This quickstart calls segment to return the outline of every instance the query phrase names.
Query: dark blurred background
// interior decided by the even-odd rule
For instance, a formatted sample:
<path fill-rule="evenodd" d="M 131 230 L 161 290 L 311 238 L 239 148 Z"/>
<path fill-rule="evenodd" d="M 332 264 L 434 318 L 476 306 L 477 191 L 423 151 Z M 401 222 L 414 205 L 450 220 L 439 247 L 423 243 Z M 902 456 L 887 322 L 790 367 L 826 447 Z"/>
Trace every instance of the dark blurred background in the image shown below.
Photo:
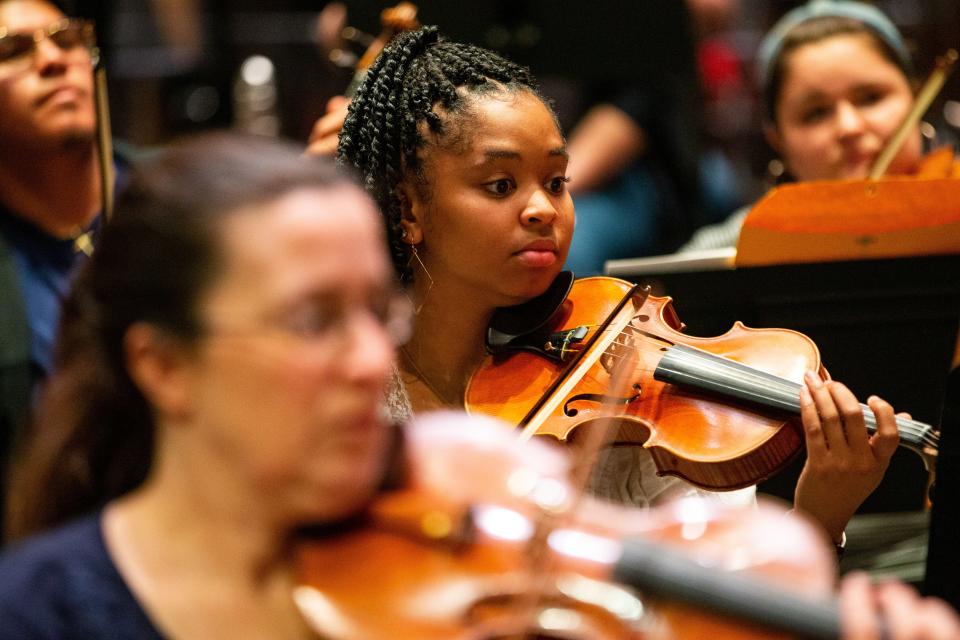
<path fill-rule="evenodd" d="M 673 107 L 680 112 L 675 125 L 702 150 L 701 163 L 723 193 L 705 220 L 718 218 L 765 191 L 771 153 L 761 140 L 751 61 L 762 34 L 779 16 L 800 2 L 780 0 L 599 0 L 579 4 L 568 0 L 427 0 L 418 4 L 421 23 L 436 24 L 450 37 L 490 47 L 531 66 L 556 104 L 567 132 L 586 108 L 626 84 L 648 87 L 671 83 L 686 90 Z M 141 146 L 160 143 L 180 133 L 208 128 L 236 127 L 305 141 L 330 96 L 343 92 L 353 74 L 348 64 L 380 30 L 379 15 L 392 1 L 350 0 L 342 3 L 302 0 L 113 0 L 65 0 L 66 10 L 95 19 L 108 70 L 114 135 Z M 960 4 L 955 0 L 886 0 L 875 2 L 899 25 L 913 50 L 922 77 L 937 54 L 960 43 Z M 960 128 L 960 80 L 955 74 L 927 116 L 939 136 L 952 140 Z M 351 40 L 339 40 L 340 4 L 346 7 L 346 24 L 356 28 Z"/>
<path fill-rule="evenodd" d="M 664 131 L 648 131 L 688 167 L 690 156 L 704 196 L 698 223 L 716 221 L 767 191 L 781 167 L 763 141 L 752 61 L 764 32 L 785 12 L 802 3 L 795 0 L 596 0 L 584 3 L 567 0 L 426 0 L 418 3 L 420 23 L 436 25 L 451 38 L 483 45 L 531 67 L 555 105 L 565 131 L 570 132 L 588 107 L 635 89 L 644 95 L 656 116 L 649 121 Z M 66 11 L 95 19 L 109 80 L 112 125 L 115 137 L 142 146 L 158 145 L 179 134 L 203 129 L 231 127 L 306 143 L 314 121 L 324 113 L 327 99 L 344 92 L 354 74 L 352 65 L 380 29 L 380 12 L 396 2 L 379 1 L 265 0 L 65 0 Z M 874 3 L 899 26 L 912 51 L 920 79 L 927 77 L 936 56 L 960 44 L 960 0 L 878 0 Z M 903 475 L 893 474 L 864 511 L 887 511 L 920 508 L 925 476 L 917 458 L 899 452 Z M 955 72 L 926 116 L 922 132 L 931 141 L 956 141 L 960 132 L 960 73 Z M 789 498 L 798 467 L 763 488 Z M 710 335 L 724 331 L 727 320 L 718 327 L 691 325 L 692 334 Z M 907 558 L 922 571 L 900 575 L 915 581 L 922 573 L 923 550 Z M 685 317 L 709 320 L 706 310 Z M 917 417 L 936 422 L 936 410 Z M 835 362 L 844 345 L 832 346 Z"/>

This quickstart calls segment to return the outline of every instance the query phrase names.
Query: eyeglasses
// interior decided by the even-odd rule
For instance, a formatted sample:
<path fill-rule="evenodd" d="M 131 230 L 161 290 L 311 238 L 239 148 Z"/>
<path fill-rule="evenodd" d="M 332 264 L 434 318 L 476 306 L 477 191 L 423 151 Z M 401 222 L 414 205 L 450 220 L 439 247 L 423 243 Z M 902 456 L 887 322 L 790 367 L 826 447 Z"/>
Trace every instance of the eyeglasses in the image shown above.
<path fill-rule="evenodd" d="M 8 33 L 8 28 L 0 26 L 0 73 L 17 73 L 30 68 L 38 45 L 42 40 L 47 39 L 63 51 L 69 51 L 83 47 L 92 53 L 95 43 L 93 24 L 89 21 L 81 19 L 64 19 L 30 33 Z"/>
<path fill-rule="evenodd" d="M 342 344 L 346 343 L 353 315 L 361 310 L 367 313 L 375 322 L 381 326 L 394 344 L 398 346 L 406 342 L 410 336 L 413 316 L 411 303 L 408 297 L 396 291 L 388 296 L 376 299 L 357 309 L 320 303 L 306 305 L 291 312 L 277 322 L 277 326 L 285 332 L 302 340 L 307 341 L 327 340 L 331 338 L 342 338 Z"/>
<path fill-rule="evenodd" d="M 358 313 L 366 314 L 382 328 L 394 345 L 400 346 L 408 340 L 412 331 L 413 309 L 410 299 L 400 291 L 362 305 L 343 306 L 336 304 L 313 303 L 303 305 L 274 320 L 253 326 L 229 325 L 218 325 L 208 328 L 208 333 L 220 336 L 275 335 L 299 346 L 328 346 L 333 353 L 350 347 L 350 330 Z"/>

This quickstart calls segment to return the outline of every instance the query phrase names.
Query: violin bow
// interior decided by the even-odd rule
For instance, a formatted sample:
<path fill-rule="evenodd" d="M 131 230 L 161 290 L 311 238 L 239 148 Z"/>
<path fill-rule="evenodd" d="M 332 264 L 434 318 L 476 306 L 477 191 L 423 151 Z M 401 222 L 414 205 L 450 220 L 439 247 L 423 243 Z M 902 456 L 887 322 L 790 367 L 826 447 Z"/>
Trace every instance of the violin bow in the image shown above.
<path fill-rule="evenodd" d="M 958 52 L 954 49 L 950 49 L 943 55 L 937 57 L 934 69 L 917 95 L 913 106 L 877 158 L 867 177 L 872 181 L 878 180 L 885 173 L 893 159 L 904 143 L 908 134 L 927 110 L 942 88 L 953 66 L 958 58 Z"/>
<path fill-rule="evenodd" d="M 102 57 L 97 47 L 95 55 L 95 66 L 94 71 L 95 87 L 94 91 L 97 120 L 96 130 L 100 172 L 102 207 L 105 221 L 109 222 L 113 214 L 115 174 L 107 86 L 106 72 Z"/>
<path fill-rule="evenodd" d="M 112 217 L 114 196 L 113 188 L 115 180 L 112 147 L 112 142 L 106 80 L 106 73 L 99 47 L 94 43 L 90 51 L 94 78 L 94 103 L 96 115 L 96 137 L 102 210 L 105 223 Z M 74 238 L 74 247 L 76 251 L 84 253 L 88 257 L 92 255 L 94 247 L 92 239 L 92 232 L 88 230 Z"/>
<path fill-rule="evenodd" d="M 540 505 L 540 512 L 534 523 L 535 531 L 528 549 L 528 567 L 531 583 L 524 609 L 531 617 L 535 616 L 544 595 L 549 593 L 548 586 L 551 557 L 547 548 L 549 534 L 564 522 L 564 517 L 576 512 L 578 506 L 587 494 L 591 477 L 603 448 L 614 440 L 620 417 L 626 412 L 626 404 L 617 399 L 631 396 L 634 376 L 639 361 L 637 349 L 628 342 L 616 365 L 611 368 L 609 391 L 603 405 L 607 408 L 605 415 L 587 429 L 584 439 L 579 442 L 571 475 L 571 497 L 560 506 Z M 635 309 L 640 307 L 649 293 L 649 289 L 640 289 L 642 299 L 637 304 L 635 290 L 631 295 Z M 608 342 L 598 342 L 593 348 L 606 350 L 612 345 Z M 616 330 L 628 339 L 629 334 L 625 327 L 614 329 L 607 327 L 606 331 Z"/>
<path fill-rule="evenodd" d="M 634 375 L 639 362 L 637 350 L 631 342 L 627 324 L 620 332 L 625 342 L 616 364 L 611 368 L 609 390 L 603 403 L 605 410 L 605 416 L 590 428 L 577 454 L 572 479 L 573 486 L 577 492 L 577 500 L 581 499 L 588 490 L 590 479 L 595 470 L 602 450 L 615 439 L 619 418 L 626 413 L 627 404 L 619 399 L 631 397 L 634 393 L 633 386 Z"/>

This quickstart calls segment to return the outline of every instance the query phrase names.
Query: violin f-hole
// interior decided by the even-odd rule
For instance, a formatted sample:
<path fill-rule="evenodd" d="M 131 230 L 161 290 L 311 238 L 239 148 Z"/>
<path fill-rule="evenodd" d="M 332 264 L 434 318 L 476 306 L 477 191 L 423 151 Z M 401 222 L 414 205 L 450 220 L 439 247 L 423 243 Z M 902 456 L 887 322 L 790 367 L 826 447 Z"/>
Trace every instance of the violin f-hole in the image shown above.
<path fill-rule="evenodd" d="M 636 393 L 634 395 L 626 397 L 617 397 L 603 394 L 583 393 L 572 396 L 565 401 L 563 408 L 563 413 L 568 417 L 575 417 L 580 411 L 570 405 L 580 400 L 596 402 L 601 404 L 616 405 L 627 405 L 635 401 L 640 397 L 642 390 L 639 384 L 635 383 L 631 386 Z"/>

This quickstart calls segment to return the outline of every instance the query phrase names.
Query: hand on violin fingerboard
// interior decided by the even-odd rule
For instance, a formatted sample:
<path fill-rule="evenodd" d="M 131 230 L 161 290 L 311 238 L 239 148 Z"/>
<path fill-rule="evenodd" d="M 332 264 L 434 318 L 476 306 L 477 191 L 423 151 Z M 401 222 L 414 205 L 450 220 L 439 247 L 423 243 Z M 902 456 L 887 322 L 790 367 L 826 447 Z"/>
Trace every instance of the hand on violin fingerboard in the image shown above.
<path fill-rule="evenodd" d="M 923 598 L 912 588 L 902 583 L 890 582 L 872 585 L 866 573 L 855 572 L 848 575 L 841 584 L 840 599 L 841 626 L 844 640 L 878 640 L 885 638 L 892 640 L 943 640 L 960 638 L 960 618 L 946 603 L 935 598 Z M 881 633 L 878 621 L 884 621 L 886 636 Z"/>
<path fill-rule="evenodd" d="M 899 436 L 893 408 L 879 397 L 871 396 L 867 402 L 876 419 L 877 431 L 872 436 L 868 434 L 861 405 L 851 391 L 841 383 L 821 380 L 817 374 L 807 372 L 801 395 L 801 412 L 807 451 L 807 459 L 797 485 L 794 502 L 795 508 L 812 516 L 822 524 L 835 543 L 840 543 L 846 524 L 862 503 L 880 483 L 898 443 Z"/>

